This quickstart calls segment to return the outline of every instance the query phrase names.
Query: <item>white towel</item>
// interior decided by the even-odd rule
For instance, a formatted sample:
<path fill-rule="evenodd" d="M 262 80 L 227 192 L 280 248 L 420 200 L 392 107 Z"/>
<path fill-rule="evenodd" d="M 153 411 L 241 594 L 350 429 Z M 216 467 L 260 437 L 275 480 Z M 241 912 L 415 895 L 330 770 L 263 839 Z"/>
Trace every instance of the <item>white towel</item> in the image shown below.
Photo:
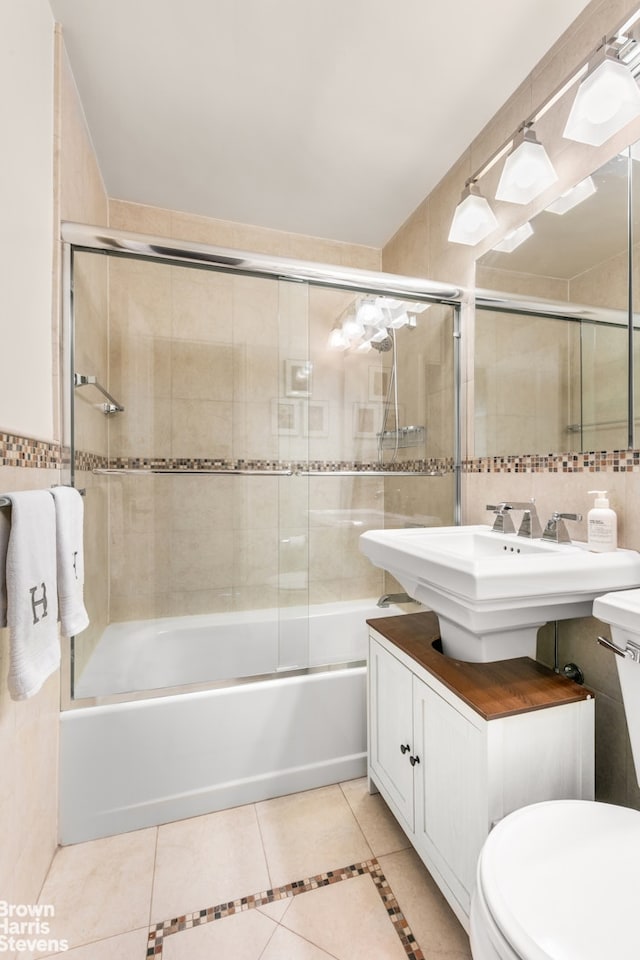
<path fill-rule="evenodd" d="M 10 515 L 8 507 L 0 508 L 0 628 L 7 627 L 7 604 L 6 581 L 5 571 L 6 569 L 6 560 L 10 528 Z"/>
<path fill-rule="evenodd" d="M 6 494 L 11 502 L 11 522 L 6 559 L 7 618 L 10 633 L 10 658 L 8 684 L 11 696 L 14 700 L 26 699 L 36 694 L 47 678 L 60 666 L 60 645 L 57 621 L 58 615 L 56 572 L 56 527 L 54 503 L 47 489 Z"/>
<path fill-rule="evenodd" d="M 76 489 L 65 486 L 57 486 L 50 491 L 54 499 L 56 516 L 58 605 L 62 634 L 68 637 L 77 635 L 89 625 L 89 619 L 83 600 L 84 574 L 83 525 L 84 507 L 81 495 Z"/>

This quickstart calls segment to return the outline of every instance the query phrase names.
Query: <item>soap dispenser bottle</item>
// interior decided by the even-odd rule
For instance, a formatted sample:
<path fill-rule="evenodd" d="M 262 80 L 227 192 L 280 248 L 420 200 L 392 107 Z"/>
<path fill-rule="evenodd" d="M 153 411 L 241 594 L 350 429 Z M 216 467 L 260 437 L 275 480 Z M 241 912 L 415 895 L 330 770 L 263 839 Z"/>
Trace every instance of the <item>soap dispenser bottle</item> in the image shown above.
<path fill-rule="evenodd" d="M 607 491 L 593 491 L 588 492 L 596 495 L 594 506 L 589 512 L 587 517 L 588 533 L 588 549 L 593 552 L 609 552 L 617 549 L 617 520 L 616 513 L 609 507 L 609 501 L 606 496 Z"/>

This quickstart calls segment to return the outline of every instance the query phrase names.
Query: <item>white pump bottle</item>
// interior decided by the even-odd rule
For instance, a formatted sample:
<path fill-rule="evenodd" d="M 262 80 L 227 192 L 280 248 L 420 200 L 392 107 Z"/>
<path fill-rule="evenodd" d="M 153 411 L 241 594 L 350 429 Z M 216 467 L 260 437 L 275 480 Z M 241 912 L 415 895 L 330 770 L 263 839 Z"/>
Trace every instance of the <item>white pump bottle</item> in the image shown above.
<path fill-rule="evenodd" d="M 588 549 L 593 552 L 609 552 L 617 549 L 617 514 L 609 507 L 609 501 L 606 497 L 607 491 L 599 491 L 593 490 L 588 493 L 596 495 L 594 506 L 589 512 L 587 517 L 588 535 Z"/>

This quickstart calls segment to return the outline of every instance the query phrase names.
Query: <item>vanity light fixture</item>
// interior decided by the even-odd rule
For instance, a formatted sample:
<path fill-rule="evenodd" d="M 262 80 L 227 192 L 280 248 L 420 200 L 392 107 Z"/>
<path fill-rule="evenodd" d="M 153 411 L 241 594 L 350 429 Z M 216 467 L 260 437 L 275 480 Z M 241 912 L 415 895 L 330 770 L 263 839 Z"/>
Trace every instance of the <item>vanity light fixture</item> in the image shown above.
<path fill-rule="evenodd" d="M 523 225 L 507 234 L 501 241 L 492 248 L 495 251 L 511 253 L 531 236 L 534 232 L 529 220 L 523 224 Z"/>
<path fill-rule="evenodd" d="M 563 134 L 564 138 L 596 146 L 602 144 L 640 114 L 640 90 L 630 71 L 618 58 L 610 45 L 604 44 L 590 65 L 586 77 L 581 83 L 572 106 Z"/>
<path fill-rule="evenodd" d="M 448 237 L 448 241 L 473 246 L 485 239 L 498 225 L 497 219 L 487 200 L 480 194 L 474 180 L 467 184 L 455 212 Z"/>
<path fill-rule="evenodd" d="M 456 209 L 448 239 L 452 242 L 476 245 L 499 226 L 487 200 L 478 193 L 477 183 L 507 154 L 496 195 L 496 199 L 523 204 L 531 202 L 559 179 L 549 158 L 530 128 L 557 105 L 574 86 L 579 86 L 564 132 L 565 138 L 598 146 L 634 119 L 640 116 L 640 90 L 635 81 L 640 74 L 640 5 L 630 16 L 616 27 L 575 69 L 519 126 L 466 181 L 466 188 Z"/>
<path fill-rule="evenodd" d="M 528 204 L 558 179 L 557 175 L 544 147 L 539 141 L 530 126 L 525 126 L 516 136 L 512 150 L 506 159 L 496 193 L 496 199 L 521 204 Z"/>
<path fill-rule="evenodd" d="M 549 212 L 559 215 L 563 215 L 570 210 L 598 191 L 592 176 L 588 176 L 572 188 L 566 191 L 544 209 Z"/>

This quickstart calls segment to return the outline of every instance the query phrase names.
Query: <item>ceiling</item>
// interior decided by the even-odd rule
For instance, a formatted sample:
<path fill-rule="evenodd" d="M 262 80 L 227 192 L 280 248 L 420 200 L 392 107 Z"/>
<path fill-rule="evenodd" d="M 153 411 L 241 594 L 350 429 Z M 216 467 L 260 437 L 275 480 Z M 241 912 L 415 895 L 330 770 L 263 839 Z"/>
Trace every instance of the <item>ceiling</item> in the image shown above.
<path fill-rule="evenodd" d="M 385 244 L 590 0 L 331 0 L 49 0 L 55 17 L 60 23 L 99 162 L 109 196 L 217 218 L 378 247 Z"/>

